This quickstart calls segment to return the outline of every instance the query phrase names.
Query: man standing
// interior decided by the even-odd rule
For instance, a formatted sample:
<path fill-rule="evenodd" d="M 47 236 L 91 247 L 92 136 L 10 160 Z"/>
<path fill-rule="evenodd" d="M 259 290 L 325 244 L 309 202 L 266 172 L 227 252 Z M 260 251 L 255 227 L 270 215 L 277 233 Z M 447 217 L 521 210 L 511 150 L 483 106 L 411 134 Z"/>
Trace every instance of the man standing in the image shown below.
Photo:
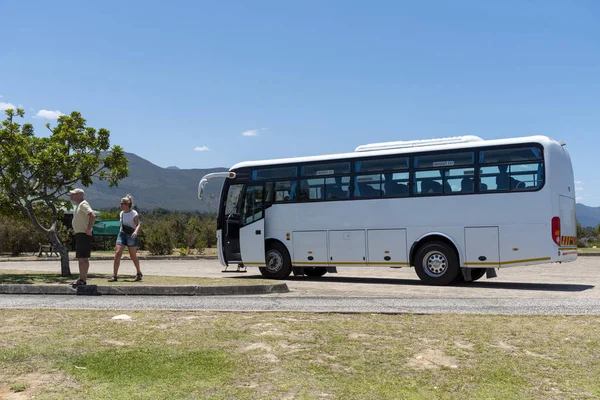
<path fill-rule="evenodd" d="M 90 205 L 84 198 L 84 191 L 77 187 L 69 192 L 71 200 L 77 204 L 74 213 L 72 224 L 75 233 L 76 249 L 76 257 L 78 261 L 80 275 L 78 280 L 73 283 L 73 287 L 86 285 L 88 271 L 89 269 L 89 258 L 91 253 L 92 241 L 92 230 L 96 217 Z"/>

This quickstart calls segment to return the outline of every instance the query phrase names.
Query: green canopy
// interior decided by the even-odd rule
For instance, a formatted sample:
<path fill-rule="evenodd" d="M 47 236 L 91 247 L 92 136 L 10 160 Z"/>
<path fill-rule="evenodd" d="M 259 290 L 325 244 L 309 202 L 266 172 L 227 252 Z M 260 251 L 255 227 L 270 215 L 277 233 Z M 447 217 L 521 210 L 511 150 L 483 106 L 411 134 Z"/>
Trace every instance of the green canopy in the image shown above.
<path fill-rule="evenodd" d="M 120 229 L 120 219 L 115 221 L 96 221 L 93 227 L 93 236 L 118 236 Z"/>

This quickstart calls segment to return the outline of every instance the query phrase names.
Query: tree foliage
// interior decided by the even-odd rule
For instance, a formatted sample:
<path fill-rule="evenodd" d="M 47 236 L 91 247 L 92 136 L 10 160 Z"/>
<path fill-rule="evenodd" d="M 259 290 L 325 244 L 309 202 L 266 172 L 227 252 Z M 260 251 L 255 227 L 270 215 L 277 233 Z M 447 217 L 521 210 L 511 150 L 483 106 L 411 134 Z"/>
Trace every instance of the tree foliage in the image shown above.
<path fill-rule="evenodd" d="M 59 117 L 57 124 L 54 128 L 46 124 L 51 134 L 46 137 L 34 136 L 34 127 L 30 124 L 19 124 L 16 118 L 23 118 L 25 112 L 21 109 L 13 110 L 6 111 L 6 119 L 0 124 L 0 209 L 5 213 L 16 213 L 29 218 L 37 229 L 45 234 L 48 239 L 61 253 L 61 275 L 70 275 L 67 250 L 58 237 L 58 222 L 61 209 L 72 209 L 72 205 L 64 195 L 77 184 L 87 187 L 92 184 L 94 179 L 106 180 L 110 186 L 115 186 L 128 175 L 127 160 L 121 147 L 117 146 L 110 147 L 110 132 L 103 128 L 97 130 L 86 125 L 86 121 L 78 111 Z M 50 215 L 46 224 L 40 213 Z"/>
<path fill-rule="evenodd" d="M 45 235 L 34 227 L 29 219 L 19 216 L 0 216 L 0 252 L 9 252 L 11 256 L 17 256 L 22 253 L 27 252 L 35 252 L 39 250 L 39 244 L 46 241 Z"/>

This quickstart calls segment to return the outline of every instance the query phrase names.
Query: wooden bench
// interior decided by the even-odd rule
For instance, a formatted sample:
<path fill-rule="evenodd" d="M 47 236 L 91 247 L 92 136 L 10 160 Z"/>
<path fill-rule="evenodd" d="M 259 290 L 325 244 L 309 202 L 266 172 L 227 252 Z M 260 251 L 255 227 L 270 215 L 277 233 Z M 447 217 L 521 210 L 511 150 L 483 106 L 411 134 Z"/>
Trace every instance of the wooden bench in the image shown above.
<path fill-rule="evenodd" d="M 39 243 L 39 248 L 38 257 L 41 257 L 43 253 L 47 256 L 53 256 L 55 253 L 57 257 L 61 255 L 57 251 L 52 244 L 45 244 Z"/>

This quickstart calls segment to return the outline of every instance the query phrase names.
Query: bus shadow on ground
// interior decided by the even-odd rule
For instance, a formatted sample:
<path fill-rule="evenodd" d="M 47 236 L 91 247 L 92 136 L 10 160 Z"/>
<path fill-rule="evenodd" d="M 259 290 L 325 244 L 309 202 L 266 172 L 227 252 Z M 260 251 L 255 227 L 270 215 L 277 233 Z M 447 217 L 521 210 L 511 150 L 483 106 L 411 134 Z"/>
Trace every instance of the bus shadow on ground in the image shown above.
<path fill-rule="evenodd" d="M 533 283 L 511 282 L 476 281 L 478 282 L 464 283 L 457 284 L 457 286 L 464 287 L 471 287 L 491 289 L 519 290 L 542 291 L 571 292 L 581 292 L 595 288 L 596 287 L 593 285 L 573 284 Z"/>
<path fill-rule="evenodd" d="M 483 280 L 474 282 L 458 282 L 449 286 L 440 286 L 450 288 L 454 287 L 467 288 L 473 288 L 515 290 L 536 291 L 575 292 L 581 292 L 595 288 L 594 285 L 575 284 L 545 283 L 504 282 L 495 282 L 491 280 Z M 420 280 L 373 277 L 352 277 L 327 275 L 327 276 L 316 278 L 301 276 L 289 276 L 285 281 L 300 282 L 305 281 L 314 282 L 368 284 L 405 285 L 408 286 L 428 286 Z M 233 277 L 231 278 L 258 279 L 265 279 L 260 275 L 255 276 Z"/>

